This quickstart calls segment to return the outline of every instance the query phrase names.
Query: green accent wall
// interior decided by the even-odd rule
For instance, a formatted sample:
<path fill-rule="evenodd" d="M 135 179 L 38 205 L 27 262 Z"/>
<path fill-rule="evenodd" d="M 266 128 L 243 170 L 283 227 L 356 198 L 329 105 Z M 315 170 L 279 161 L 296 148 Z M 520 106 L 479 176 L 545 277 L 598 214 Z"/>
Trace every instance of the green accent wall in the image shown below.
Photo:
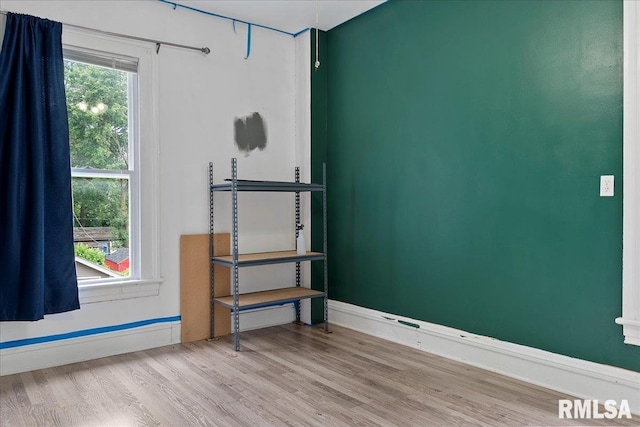
<path fill-rule="evenodd" d="M 329 254 L 330 299 L 435 323 L 573 357 L 640 371 L 640 348 L 623 344 L 622 328 L 613 321 L 621 315 L 622 295 L 622 3 L 618 1 L 394 1 L 393 0 L 330 31 L 320 44 L 322 74 L 312 72 L 312 161 L 315 181 L 323 151 L 328 161 Z M 616 197 L 599 198 L 599 175 L 616 175 Z"/>

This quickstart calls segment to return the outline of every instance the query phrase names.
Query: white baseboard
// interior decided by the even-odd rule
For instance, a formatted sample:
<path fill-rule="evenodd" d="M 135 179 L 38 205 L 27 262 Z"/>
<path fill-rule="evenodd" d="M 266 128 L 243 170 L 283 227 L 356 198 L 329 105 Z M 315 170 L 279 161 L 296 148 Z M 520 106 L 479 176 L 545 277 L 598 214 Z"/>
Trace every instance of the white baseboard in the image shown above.
<path fill-rule="evenodd" d="M 619 403 L 626 398 L 633 413 L 640 414 L 640 372 L 632 371 L 557 354 L 534 348 L 502 341 L 435 324 L 407 318 L 337 301 L 329 300 L 329 318 L 331 323 L 468 364 L 554 390 L 582 399 L 596 399 L 602 402 L 611 399 Z M 417 326 L 410 326 L 397 321 L 407 322 Z"/>
<path fill-rule="evenodd" d="M 294 305 L 292 304 L 283 304 L 285 305 L 267 307 L 249 310 L 240 311 L 240 320 L 239 324 L 241 332 L 289 323 L 295 320 Z M 233 330 L 233 313 L 231 316 L 231 327 Z"/>
<path fill-rule="evenodd" d="M 181 321 L 158 323 L 112 332 L 108 332 L 80 337 L 4 349 L 0 350 L 0 375 L 5 375 L 57 366 L 147 349 L 179 343 L 181 334 Z"/>
<path fill-rule="evenodd" d="M 108 332 L 93 333 L 84 336 L 59 339 L 41 343 L 30 343 L 10 348 L 0 349 L 0 376 L 63 365 L 174 344 L 181 343 L 181 321 L 171 321 L 131 327 L 132 328 Z M 290 323 L 295 317 L 292 303 L 286 305 L 243 311 L 240 315 L 240 330 L 244 331 L 282 324 Z"/>

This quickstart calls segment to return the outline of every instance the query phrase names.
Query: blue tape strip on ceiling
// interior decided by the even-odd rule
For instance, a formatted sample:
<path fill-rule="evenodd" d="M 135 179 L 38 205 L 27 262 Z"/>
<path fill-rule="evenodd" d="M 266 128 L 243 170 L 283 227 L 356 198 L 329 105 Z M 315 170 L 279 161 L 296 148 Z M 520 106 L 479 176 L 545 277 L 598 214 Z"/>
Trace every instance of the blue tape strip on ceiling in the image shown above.
<path fill-rule="evenodd" d="M 275 28 L 238 19 L 223 15 L 184 5 L 173 2 L 166 0 L 157 0 L 161 2 L 173 6 L 174 11 L 177 8 L 182 8 L 204 14 L 220 18 L 242 23 L 253 26 L 277 32 L 288 35 L 294 37 L 294 38 L 308 30 L 308 28 L 302 30 L 296 33 L 293 33 Z"/>

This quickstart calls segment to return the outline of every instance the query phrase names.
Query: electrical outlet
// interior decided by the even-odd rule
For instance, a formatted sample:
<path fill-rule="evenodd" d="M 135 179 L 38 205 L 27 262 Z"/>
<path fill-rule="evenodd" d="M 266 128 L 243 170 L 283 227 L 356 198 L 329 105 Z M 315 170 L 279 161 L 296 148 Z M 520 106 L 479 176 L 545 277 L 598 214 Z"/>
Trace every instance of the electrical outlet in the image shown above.
<path fill-rule="evenodd" d="M 614 197 L 614 175 L 604 175 L 600 177 L 600 197 Z"/>

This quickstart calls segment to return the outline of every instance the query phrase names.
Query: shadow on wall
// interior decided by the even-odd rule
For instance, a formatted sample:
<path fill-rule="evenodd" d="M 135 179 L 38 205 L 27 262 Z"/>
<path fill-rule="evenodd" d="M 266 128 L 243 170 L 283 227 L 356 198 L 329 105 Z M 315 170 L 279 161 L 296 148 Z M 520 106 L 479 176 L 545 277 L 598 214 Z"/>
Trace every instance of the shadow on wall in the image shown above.
<path fill-rule="evenodd" d="M 266 123 L 262 117 L 258 112 L 255 112 L 250 115 L 239 118 L 235 118 L 234 123 L 234 136 L 235 142 L 238 148 L 245 156 L 249 156 L 251 152 L 257 148 L 262 151 L 266 148 L 267 142 L 267 138 Z"/>

